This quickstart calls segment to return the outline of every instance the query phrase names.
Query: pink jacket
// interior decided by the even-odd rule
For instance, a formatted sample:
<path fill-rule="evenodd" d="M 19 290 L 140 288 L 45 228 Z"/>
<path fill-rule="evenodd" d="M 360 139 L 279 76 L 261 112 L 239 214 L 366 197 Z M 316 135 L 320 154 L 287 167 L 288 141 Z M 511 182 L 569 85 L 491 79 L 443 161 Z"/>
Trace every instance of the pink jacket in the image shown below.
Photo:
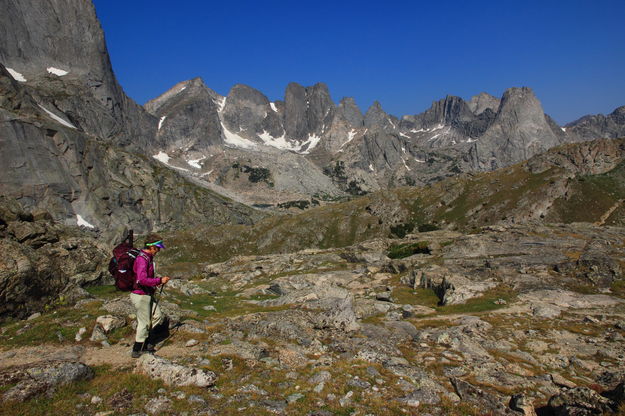
<path fill-rule="evenodd" d="M 153 256 L 148 252 L 141 250 L 141 254 L 137 256 L 134 262 L 133 270 L 136 277 L 135 289 L 131 292 L 140 295 L 152 295 L 155 291 L 155 287 L 161 283 L 161 278 L 155 277 L 154 268 Z"/>

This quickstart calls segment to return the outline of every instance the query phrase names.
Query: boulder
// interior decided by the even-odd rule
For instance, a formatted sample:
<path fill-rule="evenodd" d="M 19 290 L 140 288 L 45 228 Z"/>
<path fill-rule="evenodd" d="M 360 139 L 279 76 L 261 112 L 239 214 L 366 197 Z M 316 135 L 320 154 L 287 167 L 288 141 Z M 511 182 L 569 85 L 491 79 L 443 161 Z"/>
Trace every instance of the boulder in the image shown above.
<path fill-rule="evenodd" d="M 172 362 L 164 358 L 149 354 L 143 354 L 138 361 L 135 370 L 136 372 L 148 375 L 150 377 L 162 380 L 165 384 L 175 386 L 186 386 L 209 387 L 215 384 L 217 377 L 214 372 L 183 366 Z"/>
<path fill-rule="evenodd" d="M 556 416 L 587 416 L 603 414 L 616 410 L 616 403 L 613 401 L 600 395 L 593 390 L 587 387 L 576 387 L 576 388 L 564 391 L 549 398 L 548 407 Z"/>
<path fill-rule="evenodd" d="M 93 370 L 83 363 L 77 362 L 43 362 L 31 367 L 13 367 L 6 369 L 0 371 L 0 386 L 11 384 L 16 384 L 3 394 L 3 400 L 8 401 L 15 401 L 22 402 L 36 395 L 47 393 L 51 395 L 59 386 L 73 382 L 92 378 L 94 374 Z"/>
<path fill-rule="evenodd" d="M 100 326 L 104 332 L 104 333 L 108 333 L 116 329 L 124 327 L 126 323 L 125 319 L 117 316 L 109 315 L 101 315 L 96 320 L 96 324 Z"/>
<path fill-rule="evenodd" d="M 523 394 L 516 394 L 511 397 L 509 405 L 511 409 L 520 412 L 525 416 L 537 416 L 534 406 L 529 398 Z"/>
<path fill-rule="evenodd" d="M 146 412 L 150 415 L 159 415 L 171 411 L 172 407 L 172 401 L 165 397 L 157 397 L 159 398 L 154 398 L 148 401 L 144 408 Z"/>

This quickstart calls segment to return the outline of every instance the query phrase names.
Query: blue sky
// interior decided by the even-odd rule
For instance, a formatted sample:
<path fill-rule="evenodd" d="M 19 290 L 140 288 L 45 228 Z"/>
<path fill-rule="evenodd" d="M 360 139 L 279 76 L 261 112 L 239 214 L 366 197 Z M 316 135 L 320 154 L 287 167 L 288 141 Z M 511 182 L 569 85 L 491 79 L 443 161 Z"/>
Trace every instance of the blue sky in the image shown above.
<path fill-rule="evenodd" d="M 625 0 L 565 1 L 385 1 L 249 1 L 93 0 L 105 34 L 115 73 L 128 94 L 141 104 L 159 95 L 178 82 L 200 76 L 210 88 L 225 96 L 236 83 L 247 84 L 261 91 L 271 100 L 282 99 L 287 84 L 293 81 L 307 86 L 321 81 L 327 84 L 335 102 L 346 96 L 353 97 L 364 112 L 377 99 L 386 111 L 397 116 L 420 113 L 445 95 L 456 95 L 467 99 L 483 91 L 499 96 L 510 86 L 528 86 L 533 88 L 547 113 L 562 125 L 586 114 L 609 113 L 625 102 Z"/>

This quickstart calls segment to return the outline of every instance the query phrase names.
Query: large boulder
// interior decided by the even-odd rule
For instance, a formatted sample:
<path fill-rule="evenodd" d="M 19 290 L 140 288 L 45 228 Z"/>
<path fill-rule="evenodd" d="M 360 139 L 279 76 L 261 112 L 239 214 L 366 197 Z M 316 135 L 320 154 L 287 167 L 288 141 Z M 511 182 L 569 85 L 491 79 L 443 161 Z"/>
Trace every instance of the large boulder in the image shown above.
<path fill-rule="evenodd" d="M 217 377 L 214 372 L 183 366 L 172 362 L 164 358 L 149 354 L 145 354 L 137 361 L 136 372 L 144 374 L 150 377 L 162 380 L 166 384 L 172 386 L 186 386 L 209 387 L 215 384 Z"/>
<path fill-rule="evenodd" d="M 616 403 L 609 399 L 600 395 L 593 390 L 587 387 L 576 387 L 576 388 L 564 391 L 557 395 L 551 397 L 548 403 L 548 406 L 555 416 L 587 416 L 604 414 L 616 410 Z"/>
<path fill-rule="evenodd" d="M 2 397 L 4 401 L 15 401 L 22 402 L 36 395 L 53 393 L 59 386 L 73 382 L 92 378 L 94 374 L 92 369 L 83 363 L 77 362 L 48 362 L 46 363 L 39 363 L 31 367 L 11 367 L 0 371 L 0 386 L 5 386 L 11 384 L 15 384 L 5 392 Z"/>

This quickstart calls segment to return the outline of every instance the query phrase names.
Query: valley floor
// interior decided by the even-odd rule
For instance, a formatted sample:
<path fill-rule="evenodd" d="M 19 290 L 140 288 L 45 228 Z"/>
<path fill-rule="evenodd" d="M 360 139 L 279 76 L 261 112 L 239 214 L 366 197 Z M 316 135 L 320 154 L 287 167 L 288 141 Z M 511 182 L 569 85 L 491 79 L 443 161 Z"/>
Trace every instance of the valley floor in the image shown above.
<path fill-rule="evenodd" d="M 86 415 L 138 414 L 215 415 L 392 415 L 415 414 L 447 415 L 518 414 L 624 414 L 625 357 L 625 228 L 575 224 L 487 227 L 475 234 L 440 231 L 410 235 L 403 239 L 377 239 L 342 249 L 308 250 L 296 253 L 234 258 L 222 264 L 200 264 L 201 273 L 191 279 L 173 279 L 161 296 L 161 304 L 170 318 L 170 337 L 161 342 L 156 357 L 129 358 L 134 310 L 127 296 L 108 287 L 90 287 L 90 296 L 73 305 L 59 305 L 23 321 L 5 322 L 0 329 L 0 392 L 3 396 L 0 414 L 42 415 L 47 414 Z"/>

